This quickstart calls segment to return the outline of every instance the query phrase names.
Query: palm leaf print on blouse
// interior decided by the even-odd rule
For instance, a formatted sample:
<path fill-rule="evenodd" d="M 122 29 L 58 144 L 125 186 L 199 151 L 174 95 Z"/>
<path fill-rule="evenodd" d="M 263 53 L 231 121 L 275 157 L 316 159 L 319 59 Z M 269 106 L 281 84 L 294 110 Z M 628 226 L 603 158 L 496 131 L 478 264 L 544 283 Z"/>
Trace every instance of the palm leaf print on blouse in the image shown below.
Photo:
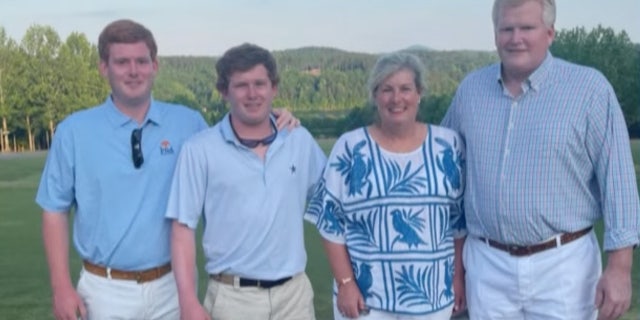
<path fill-rule="evenodd" d="M 461 183 L 462 176 L 460 171 L 464 163 L 460 152 L 455 153 L 453 147 L 448 142 L 443 139 L 437 137 L 433 139 L 445 149 L 440 152 L 441 156 L 437 156 L 437 167 L 444 175 L 443 180 L 443 184 L 447 193 L 449 193 L 450 187 L 454 190 L 460 190 L 462 181 Z M 457 146 L 457 139 L 454 139 L 454 146 Z"/>
<path fill-rule="evenodd" d="M 362 247 L 360 246 L 369 247 L 377 247 L 375 223 L 379 213 L 371 211 L 366 214 L 353 218 L 346 218 L 346 225 L 349 230 L 348 239 L 351 245 Z"/>
<path fill-rule="evenodd" d="M 330 166 L 336 168 L 344 178 L 345 184 L 348 188 L 348 196 L 361 195 L 365 186 L 367 187 L 367 197 L 370 197 L 372 190 L 372 186 L 368 179 L 368 177 L 372 170 L 372 163 L 371 159 L 367 159 L 361 150 L 366 144 L 365 139 L 356 144 L 352 150 L 349 148 L 348 143 L 345 143 L 345 149 L 344 154 L 337 156 L 337 162 L 331 163 Z"/>
<path fill-rule="evenodd" d="M 395 280 L 397 284 L 396 288 L 399 293 L 398 298 L 401 305 L 413 306 L 423 304 L 432 304 L 433 302 L 430 292 L 431 290 L 430 285 L 433 275 L 432 268 L 426 267 L 423 269 L 417 268 L 414 273 L 414 266 L 410 264 L 409 268 L 402 266 L 401 271 L 396 272 L 396 276 Z"/>
<path fill-rule="evenodd" d="M 439 224 L 440 224 L 439 228 L 442 232 L 439 233 L 439 239 L 438 244 L 442 244 L 447 238 L 451 233 L 453 231 L 449 228 L 450 220 L 448 216 L 449 215 L 448 211 L 441 207 L 438 208 L 438 212 Z"/>
<path fill-rule="evenodd" d="M 418 234 L 424 230 L 425 220 L 419 216 L 422 212 L 422 210 L 415 213 L 405 211 L 404 209 L 401 211 L 396 209 L 391 212 L 392 218 L 392 224 L 394 229 L 398 234 L 391 243 L 392 249 L 396 242 L 405 243 L 410 250 L 413 245 L 417 248 L 419 244 L 426 244 Z"/>
<path fill-rule="evenodd" d="M 411 164 L 410 160 L 402 170 L 396 161 L 388 161 L 384 160 L 386 177 L 385 188 L 388 194 L 394 193 L 411 194 L 418 194 L 421 189 L 425 188 L 427 180 L 425 177 L 417 175 L 423 170 L 424 165 L 422 165 L 412 172 L 411 168 Z"/>

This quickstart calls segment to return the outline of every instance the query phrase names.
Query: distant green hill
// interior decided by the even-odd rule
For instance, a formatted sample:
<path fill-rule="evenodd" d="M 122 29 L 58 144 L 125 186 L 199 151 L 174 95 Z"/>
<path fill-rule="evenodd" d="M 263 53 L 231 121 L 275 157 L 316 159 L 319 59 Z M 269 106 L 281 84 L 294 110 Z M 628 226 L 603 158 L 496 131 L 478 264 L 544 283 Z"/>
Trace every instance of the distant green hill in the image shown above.
<path fill-rule="evenodd" d="M 344 114 L 353 108 L 366 105 L 366 81 L 369 71 L 378 57 L 373 54 L 350 52 L 333 48 L 319 47 L 306 47 L 273 52 L 281 74 L 278 96 L 274 104 L 281 107 L 285 107 L 297 113 L 319 112 Z M 215 66 L 216 57 L 160 57 L 161 67 L 154 92 L 156 98 L 185 104 L 201 110 L 212 120 L 217 119 L 225 110 L 221 98 L 215 91 Z M 427 69 L 428 96 L 449 96 L 453 94 L 458 83 L 466 73 L 481 66 L 497 61 L 495 52 L 473 51 L 435 51 L 415 46 L 408 49 L 423 61 Z"/>

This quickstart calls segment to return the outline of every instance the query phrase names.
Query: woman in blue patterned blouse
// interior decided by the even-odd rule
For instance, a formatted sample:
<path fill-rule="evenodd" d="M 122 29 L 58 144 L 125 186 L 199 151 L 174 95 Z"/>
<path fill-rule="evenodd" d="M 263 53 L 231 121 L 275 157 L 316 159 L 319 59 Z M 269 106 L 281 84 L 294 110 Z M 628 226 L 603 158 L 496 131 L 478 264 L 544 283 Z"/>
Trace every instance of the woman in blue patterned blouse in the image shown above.
<path fill-rule="evenodd" d="M 345 133 L 337 141 L 333 148 L 321 182 L 310 203 L 305 217 L 316 225 L 321 234 L 334 277 L 334 319 L 449 319 L 454 311 L 464 306 L 464 277 L 460 255 L 465 232 L 462 199 L 465 186 L 464 165 L 464 145 L 458 134 L 449 129 L 417 121 L 418 106 L 425 89 L 423 82 L 424 68 L 418 58 L 408 53 L 399 52 L 382 56 L 373 68 L 369 81 L 370 98 L 377 108 L 378 121 L 368 126 Z"/>

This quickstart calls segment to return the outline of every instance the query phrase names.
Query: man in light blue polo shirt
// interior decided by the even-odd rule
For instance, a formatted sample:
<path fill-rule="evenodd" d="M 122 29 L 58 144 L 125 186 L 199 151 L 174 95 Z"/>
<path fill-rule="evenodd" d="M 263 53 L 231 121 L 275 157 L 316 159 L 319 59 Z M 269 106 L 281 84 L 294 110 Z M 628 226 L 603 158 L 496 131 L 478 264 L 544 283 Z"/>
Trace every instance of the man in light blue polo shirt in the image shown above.
<path fill-rule="evenodd" d="M 53 308 L 56 319 L 75 319 L 79 313 L 82 318 L 101 319 L 116 317 L 126 319 L 177 319 L 175 292 L 175 283 L 171 274 L 169 238 L 170 224 L 162 216 L 166 203 L 170 179 L 181 144 L 192 135 L 208 126 L 199 113 L 185 107 L 152 100 L 151 89 L 158 69 L 156 44 L 151 32 L 143 26 L 130 20 L 118 20 L 106 26 L 99 38 L 100 72 L 109 82 L 112 92 L 103 104 L 74 113 L 58 125 L 35 201 L 43 208 L 43 233 L 53 293 Z M 75 207 L 73 241 L 83 261 L 83 268 L 76 291 L 71 282 L 68 263 L 68 238 L 67 215 Z"/>
<path fill-rule="evenodd" d="M 274 58 L 267 50 L 251 44 L 245 44 L 228 50 L 216 65 L 218 76 L 217 89 L 230 105 L 230 112 L 215 126 L 196 135 L 185 143 L 176 166 L 167 209 L 167 217 L 174 219 L 172 234 L 172 260 L 178 285 L 181 314 L 182 319 L 314 319 L 313 294 L 310 282 L 304 272 L 306 259 L 303 237 L 303 215 L 307 198 L 322 172 L 327 157 L 304 127 L 293 131 L 277 130 L 270 115 L 273 100 L 277 92 L 278 76 Z M 195 276 L 195 254 L 194 231 L 203 212 L 205 223 L 203 241 L 207 272 L 210 278 L 203 308 L 198 300 L 193 280 Z"/>
<path fill-rule="evenodd" d="M 164 218 L 171 177 L 181 145 L 189 136 L 208 127 L 203 118 L 196 110 L 151 99 L 151 90 L 158 68 L 156 43 L 151 32 L 143 26 L 130 20 L 118 20 L 108 25 L 99 36 L 100 73 L 109 81 L 112 92 L 103 104 L 73 114 L 58 125 L 35 201 L 43 208 L 43 235 L 53 294 L 53 309 L 56 319 L 75 319 L 79 316 L 85 319 L 179 319 L 179 312 L 176 287 L 170 264 L 170 221 Z M 83 262 L 83 268 L 76 291 L 72 285 L 69 269 L 67 216 L 75 208 L 73 242 Z"/>

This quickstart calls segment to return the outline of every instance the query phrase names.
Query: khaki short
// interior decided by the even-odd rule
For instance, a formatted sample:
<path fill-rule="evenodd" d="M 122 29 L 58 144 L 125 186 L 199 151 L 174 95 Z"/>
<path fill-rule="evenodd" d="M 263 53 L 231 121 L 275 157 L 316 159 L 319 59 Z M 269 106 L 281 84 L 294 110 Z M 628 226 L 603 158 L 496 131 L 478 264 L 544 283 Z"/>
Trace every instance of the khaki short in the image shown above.
<path fill-rule="evenodd" d="M 242 319 L 303 320 L 314 320 L 313 291 L 309 280 L 304 272 L 296 275 L 290 280 L 281 285 L 267 289 L 255 287 L 236 287 L 210 279 L 204 301 L 204 307 L 213 319 L 220 320 Z"/>

